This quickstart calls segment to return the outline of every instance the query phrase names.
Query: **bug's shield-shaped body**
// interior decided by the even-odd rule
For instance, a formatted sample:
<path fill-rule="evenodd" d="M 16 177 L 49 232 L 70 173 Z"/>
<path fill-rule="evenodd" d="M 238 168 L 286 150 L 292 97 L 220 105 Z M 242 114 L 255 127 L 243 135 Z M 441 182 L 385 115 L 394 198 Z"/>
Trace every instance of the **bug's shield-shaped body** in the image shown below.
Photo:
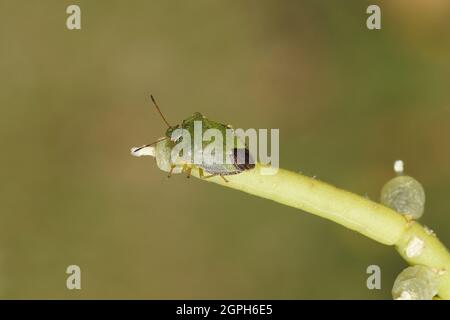
<path fill-rule="evenodd" d="M 255 164 L 244 142 L 233 134 L 231 139 L 232 143 L 230 145 L 226 143 L 227 136 L 232 130 L 230 127 L 206 118 L 200 113 L 196 112 L 190 117 L 183 121 L 181 125 L 174 126 L 169 128 L 166 133 L 167 140 L 162 141 L 156 145 L 156 157 L 158 165 L 161 169 L 174 168 L 172 173 L 177 173 L 181 171 L 180 166 L 195 166 L 204 170 L 204 171 L 214 175 L 233 175 L 254 168 Z M 182 136 L 172 135 L 176 129 L 184 129 L 190 134 L 191 140 L 191 150 L 202 150 L 201 162 L 194 163 L 193 153 L 189 155 L 188 159 L 180 157 L 176 157 L 175 159 L 171 159 L 171 151 L 174 145 L 181 142 Z M 203 152 L 212 141 L 203 140 L 203 134 L 209 129 L 217 129 L 223 138 L 221 152 L 219 155 L 219 162 L 216 156 L 216 148 L 210 152 Z M 195 122 L 201 122 L 201 132 L 202 136 L 199 140 L 194 137 L 195 133 Z"/>

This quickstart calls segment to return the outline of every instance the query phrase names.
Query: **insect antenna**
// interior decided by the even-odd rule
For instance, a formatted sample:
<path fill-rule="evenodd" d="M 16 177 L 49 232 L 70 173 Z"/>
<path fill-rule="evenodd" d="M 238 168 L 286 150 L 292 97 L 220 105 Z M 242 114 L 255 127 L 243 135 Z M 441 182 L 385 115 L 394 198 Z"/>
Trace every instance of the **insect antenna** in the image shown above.
<path fill-rule="evenodd" d="M 154 95 L 150 95 L 152 101 L 161 117 L 162 117 L 163 120 L 170 129 L 171 126 L 170 125 L 162 113 L 154 97 L 152 96 Z"/>
<path fill-rule="evenodd" d="M 148 147 L 165 140 L 169 138 L 165 137 L 163 138 L 162 138 L 156 141 L 149 144 L 144 145 L 140 147 L 134 149 L 133 152 L 133 153 L 137 152 L 142 149 Z"/>

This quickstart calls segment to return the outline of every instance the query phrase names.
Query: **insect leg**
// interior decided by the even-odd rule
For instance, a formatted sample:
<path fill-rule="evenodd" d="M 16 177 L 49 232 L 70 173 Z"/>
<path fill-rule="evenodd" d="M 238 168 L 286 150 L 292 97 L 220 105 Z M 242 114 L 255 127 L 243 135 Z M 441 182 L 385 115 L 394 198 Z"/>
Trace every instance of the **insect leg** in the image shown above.
<path fill-rule="evenodd" d="M 186 172 L 187 174 L 187 178 L 190 178 L 192 167 L 188 166 L 190 165 L 184 164 L 182 168 L 182 172 Z"/>
<path fill-rule="evenodd" d="M 215 174 L 213 174 L 206 176 L 204 174 L 204 170 L 202 168 L 198 168 L 199 174 L 199 178 L 201 179 L 205 179 L 215 176 Z"/>
<path fill-rule="evenodd" d="M 188 167 L 186 171 L 187 173 L 187 178 L 190 178 L 191 174 L 192 167 Z"/>
<path fill-rule="evenodd" d="M 212 174 L 207 176 L 205 176 L 204 171 L 202 168 L 198 168 L 199 172 L 199 175 L 200 179 L 206 179 L 216 176 L 216 174 Z"/>
<path fill-rule="evenodd" d="M 170 178 L 174 169 L 176 166 L 177 165 L 171 165 L 171 167 L 168 174 L 168 178 Z"/>
<path fill-rule="evenodd" d="M 209 175 L 206 176 L 204 175 L 203 174 L 202 179 L 207 179 L 218 175 L 216 174 L 213 174 Z"/>
<path fill-rule="evenodd" d="M 230 182 L 223 176 L 225 175 L 215 174 L 211 174 L 207 176 L 206 177 L 203 173 L 203 170 L 201 169 L 199 169 L 199 175 L 201 179 L 207 179 L 212 177 L 219 176 L 226 182 Z"/>

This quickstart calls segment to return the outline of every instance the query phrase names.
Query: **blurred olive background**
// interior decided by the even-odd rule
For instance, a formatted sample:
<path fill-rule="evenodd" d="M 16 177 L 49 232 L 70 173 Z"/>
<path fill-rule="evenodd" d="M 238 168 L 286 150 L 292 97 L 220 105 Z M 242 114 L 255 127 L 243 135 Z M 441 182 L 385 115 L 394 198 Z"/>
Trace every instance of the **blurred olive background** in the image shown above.
<path fill-rule="evenodd" d="M 176 123 L 198 110 L 212 119 L 243 128 L 280 128 L 281 167 L 307 174 L 377 200 L 382 185 L 393 176 L 392 161 L 403 158 L 408 173 L 423 183 L 427 193 L 427 206 L 422 222 L 432 227 L 446 245 L 450 245 L 450 154 L 448 138 L 450 134 L 450 2 L 444 0 L 342 1 L 258 1 L 254 0 L 192 1 L 26 1 L 0 0 L 0 148 L 0 298 L 113 298 L 164 299 L 168 298 L 389 299 L 394 278 L 406 265 L 393 248 L 386 247 L 331 222 L 270 201 L 179 175 L 167 179 L 151 158 L 131 158 L 129 148 L 153 141 L 164 134 L 165 126 L 148 100 L 153 92 L 170 122 Z M 366 27 L 367 5 L 380 4 L 382 12 L 382 31 L 369 31 Z M 82 269 L 82 290 L 67 291 L 65 268 L 74 263 Z M 78 3 L 82 12 L 82 31 L 66 30 L 66 7 Z M 373 263 L 382 269 L 382 290 L 366 289 L 366 268 Z"/>

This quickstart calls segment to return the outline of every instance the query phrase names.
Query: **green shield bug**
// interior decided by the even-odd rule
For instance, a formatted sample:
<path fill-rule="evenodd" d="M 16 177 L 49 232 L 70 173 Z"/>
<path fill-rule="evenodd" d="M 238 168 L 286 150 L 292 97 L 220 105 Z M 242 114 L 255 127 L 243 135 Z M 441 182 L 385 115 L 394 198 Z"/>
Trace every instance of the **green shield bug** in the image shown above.
<path fill-rule="evenodd" d="M 155 156 L 158 166 L 163 170 L 169 172 L 169 177 L 174 173 L 186 172 L 189 178 L 192 168 L 197 167 L 199 171 L 200 178 L 208 178 L 214 176 L 221 176 L 226 182 L 227 180 L 224 176 L 238 174 L 246 170 L 250 170 L 254 168 L 255 164 L 246 145 L 235 135 L 231 126 L 210 120 L 198 112 L 187 118 L 180 124 L 172 126 L 165 118 L 152 94 L 151 99 L 157 111 L 167 126 L 165 136 L 153 143 L 145 145 L 141 147 L 132 149 L 132 154 L 139 156 L 139 154 L 144 148 L 155 145 Z M 210 129 L 221 135 L 223 141 L 225 136 L 227 143 L 221 143 L 220 151 L 215 149 L 209 153 L 202 151 L 207 149 L 210 142 L 203 140 L 203 135 Z M 178 155 L 174 158 L 172 152 L 175 146 L 183 141 L 184 137 L 180 132 L 187 132 L 191 138 L 190 145 L 194 151 L 183 157 Z M 201 161 L 197 162 L 194 161 L 194 155 L 198 149 L 201 153 Z M 200 138 L 195 136 L 198 133 L 202 134 Z M 224 161 L 217 161 L 218 158 Z M 210 175 L 205 176 L 205 172 Z M 198 128 L 201 129 L 199 133 Z"/>

